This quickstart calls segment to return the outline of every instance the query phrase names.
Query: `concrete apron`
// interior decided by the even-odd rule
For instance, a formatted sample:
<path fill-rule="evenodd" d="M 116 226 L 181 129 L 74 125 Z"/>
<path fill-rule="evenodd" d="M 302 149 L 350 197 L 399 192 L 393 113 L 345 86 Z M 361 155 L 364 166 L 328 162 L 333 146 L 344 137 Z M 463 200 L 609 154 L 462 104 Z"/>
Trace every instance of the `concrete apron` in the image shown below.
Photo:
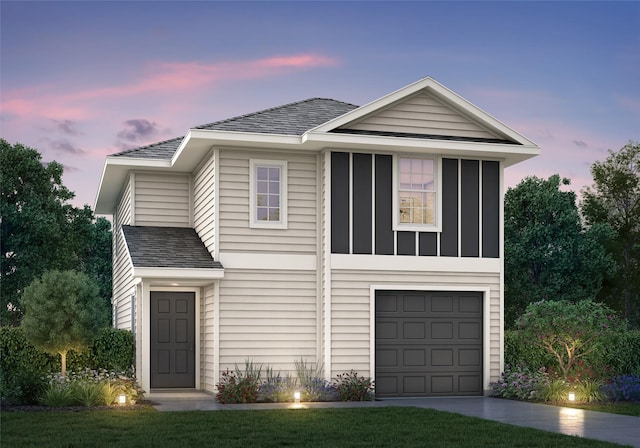
<path fill-rule="evenodd" d="M 387 399 L 365 402 L 266 403 L 246 404 L 218 404 L 212 395 L 199 391 L 153 391 L 146 398 L 155 403 L 153 407 L 161 412 L 188 411 L 242 410 L 291 409 L 396 407 L 400 406 L 426 408 L 455 413 L 519 426 L 535 428 L 546 431 L 617 443 L 640 448 L 640 418 L 613 414 L 533 403 L 485 397 L 410 398 L 400 399 Z"/>

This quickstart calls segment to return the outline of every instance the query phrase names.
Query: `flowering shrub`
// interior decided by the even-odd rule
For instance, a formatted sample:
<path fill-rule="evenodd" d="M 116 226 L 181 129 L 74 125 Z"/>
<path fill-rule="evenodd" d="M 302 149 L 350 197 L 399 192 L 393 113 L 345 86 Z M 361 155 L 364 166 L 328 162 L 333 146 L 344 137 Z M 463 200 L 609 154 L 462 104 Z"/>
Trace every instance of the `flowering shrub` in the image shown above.
<path fill-rule="evenodd" d="M 616 401 L 625 401 L 640 402 L 640 375 L 624 375 L 612 379 L 612 381 L 608 384 L 604 385 L 602 389 L 609 399 Z"/>
<path fill-rule="evenodd" d="M 237 403 L 255 403 L 258 397 L 261 380 L 262 365 L 256 367 L 251 361 L 246 361 L 244 372 L 236 364 L 234 372 L 228 369 L 222 372 L 220 381 L 216 386 L 218 390 L 216 397 L 217 401 L 224 404 Z"/>
<path fill-rule="evenodd" d="M 333 386 L 337 391 L 341 401 L 364 401 L 373 399 L 374 382 L 370 378 L 358 377 L 358 373 L 352 370 L 350 372 L 337 375 L 336 379 Z"/>
<path fill-rule="evenodd" d="M 302 394 L 302 401 L 313 401 L 317 402 L 326 401 L 338 401 L 340 398 L 340 394 L 336 387 L 328 381 L 322 378 L 316 377 L 308 381 L 303 385 Z"/>
<path fill-rule="evenodd" d="M 493 395 L 497 397 L 508 398 L 514 398 L 522 400 L 535 400 L 540 399 L 540 394 L 544 387 L 549 384 L 548 375 L 544 367 L 536 371 L 533 371 L 523 365 L 519 365 L 513 368 L 509 365 L 505 365 L 505 370 L 501 375 L 499 381 L 490 384 L 493 389 Z"/>
<path fill-rule="evenodd" d="M 65 375 L 56 372 L 46 376 L 47 386 L 40 399 L 41 403 L 48 406 L 86 406 L 113 405 L 117 400 L 119 395 L 124 394 L 127 398 L 127 403 L 134 404 L 143 397 L 143 391 L 132 376 L 102 369 L 98 370 L 87 369 L 79 372 L 69 372 Z"/>
<path fill-rule="evenodd" d="M 296 389 L 296 382 L 294 378 L 288 375 L 283 378 L 279 373 L 270 368 L 266 368 L 266 378 L 263 383 L 259 386 L 257 401 L 262 402 L 289 402 L 293 400 Z"/>

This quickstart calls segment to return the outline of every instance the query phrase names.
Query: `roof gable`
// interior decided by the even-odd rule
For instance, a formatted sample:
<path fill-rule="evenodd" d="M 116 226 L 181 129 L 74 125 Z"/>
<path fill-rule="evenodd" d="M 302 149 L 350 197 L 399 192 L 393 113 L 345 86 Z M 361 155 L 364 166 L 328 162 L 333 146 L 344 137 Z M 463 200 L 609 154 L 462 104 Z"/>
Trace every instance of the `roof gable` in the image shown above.
<path fill-rule="evenodd" d="M 451 140 L 471 141 L 525 145 L 535 144 L 482 110 L 429 77 L 427 77 L 401 89 L 325 123 L 310 131 L 310 133 L 346 133 L 417 138 L 429 138 Z"/>

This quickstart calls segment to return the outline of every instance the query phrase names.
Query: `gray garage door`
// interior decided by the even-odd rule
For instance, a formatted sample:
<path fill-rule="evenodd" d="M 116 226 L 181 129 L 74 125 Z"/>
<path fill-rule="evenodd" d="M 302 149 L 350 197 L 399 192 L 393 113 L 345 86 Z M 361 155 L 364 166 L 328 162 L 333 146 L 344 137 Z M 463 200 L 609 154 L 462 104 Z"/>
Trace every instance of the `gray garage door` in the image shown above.
<path fill-rule="evenodd" d="M 375 375 L 376 397 L 403 397 L 466 395 L 483 395 L 482 356 L 482 292 L 382 291 L 377 291 L 375 303 L 376 320 L 375 325 L 376 348 L 375 355 Z"/>

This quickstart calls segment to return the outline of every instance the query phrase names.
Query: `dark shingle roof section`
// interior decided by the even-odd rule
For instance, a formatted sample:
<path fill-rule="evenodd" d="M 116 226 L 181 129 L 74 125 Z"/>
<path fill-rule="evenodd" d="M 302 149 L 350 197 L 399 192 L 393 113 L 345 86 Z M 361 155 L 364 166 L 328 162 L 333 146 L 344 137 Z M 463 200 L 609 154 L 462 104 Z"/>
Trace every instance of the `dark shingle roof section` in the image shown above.
<path fill-rule="evenodd" d="M 196 269 L 201 268 L 208 268 L 223 269 L 221 263 L 214 260 L 194 229 L 190 228 L 142 226 L 133 226 L 123 225 L 122 228 L 134 267 L 156 267 Z"/>
<path fill-rule="evenodd" d="M 312 98 L 224 120 L 195 127 L 194 129 L 272 134 L 301 136 L 307 131 L 338 117 L 357 108 L 359 106 L 335 100 L 323 98 Z M 164 159 L 171 159 L 181 142 L 183 137 L 123 151 L 111 156 L 122 157 Z"/>

